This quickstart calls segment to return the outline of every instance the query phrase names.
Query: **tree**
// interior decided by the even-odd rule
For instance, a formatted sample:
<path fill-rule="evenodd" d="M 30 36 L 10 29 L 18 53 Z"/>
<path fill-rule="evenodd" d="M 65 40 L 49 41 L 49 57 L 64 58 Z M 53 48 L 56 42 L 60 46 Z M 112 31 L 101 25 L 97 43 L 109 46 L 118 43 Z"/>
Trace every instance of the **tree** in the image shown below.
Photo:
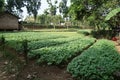
<path fill-rule="evenodd" d="M 22 8 L 25 7 L 27 8 L 27 11 L 29 15 L 32 15 L 33 14 L 35 21 L 36 19 L 36 17 L 38 13 L 38 11 L 41 5 L 41 0 L 7 0 L 7 4 L 6 7 L 8 11 L 18 15 L 21 15 L 19 14 L 23 12 Z"/>
<path fill-rule="evenodd" d="M 47 15 L 43 14 L 42 15 L 38 15 L 38 18 L 37 19 L 40 24 L 45 25 L 46 23 L 46 19 Z"/>
<path fill-rule="evenodd" d="M 34 23 L 34 17 L 32 16 L 27 16 L 24 21 L 28 22 L 29 23 Z"/>
<path fill-rule="evenodd" d="M 44 12 L 45 15 L 48 15 L 49 14 L 49 10 L 48 12 L 49 9 L 45 9 Z"/>
<path fill-rule="evenodd" d="M 59 4 L 59 12 L 62 13 L 63 17 L 66 17 L 68 12 L 67 1 L 68 0 L 62 0 Z"/>
<path fill-rule="evenodd" d="M 67 20 L 68 9 L 67 4 L 67 0 L 62 0 L 59 4 L 59 11 L 63 16 L 64 20 L 65 18 L 65 24 Z M 68 25 L 67 28 L 68 30 Z"/>
<path fill-rule="evenodd" d="M 26 4 L 27 11 L 29 15 L 33 14 L 34 18 L 35 22 L 36 20 L 38 12 L 39 8 L 40 9 L 41 4 L 41 0 L 26 0 L 27 6 Z"/>
<path fill-rule="evenodd" d="M 55 17 L 57 10 L 57 5 L 56 4 L 58 3 L 57 0 L 54 1 L 54 5 L 51 1 L 52 0 L 47 0 L 47 4 L 48 2 L 50 9 L 49 7 L 49 12 L 51 15 L 51 16 Z M 54 30 L 55 28 L 55 18 L 53 18 Z"/>
<path fill-rule="evenodd" d="M 52 16 L 56 15 L 57 9 L 57 5 L 56 7 L 57 1 L 57 0 L 54 1 L 54 5 L 51 1 L 52 0 L 47 0 L 47 4 L 48 3 L 50 8 L 48 9 L 50 14 L 52 15 L 50 16 Z"/>
<path fill-rule="evenodd" d="M 119 6 L 120 2 L 119 0 L 71 0 L 71 4 L 72 4 L 70 7 L 69 13 L 73 16 L 71 17 L 78 20 L 84 20 L 82 21 L 86 20 L 89 21 L 90 25 L 96 26 L 99 30 L 101 26 L 101 23 L 104 23 L 106 26 L 105 20 L 104 22 L 105 17 L 111 10 L 112 9 L 113 9 Z"/>
<path fill-rule="evenodd" d="M 117 15 L 120 11 L 120 7 L 118 8 L 117 8 L 113 10 L 108 14 L 107 15 L 105 19 L 106 21 L 109 20 L 111 20 L 109 19 Z"/>
<path fill-rule="evenodd" d="M 0 0 L 0 12 L 4 11 L 3 10 L 4 4 L 4 0 Z"/>
<path fill-rule="evenodd" d="M 120 7 L 116 8 L 109 12 L 106 17 L 105 20 L 106 21 L 108 22 L 111 28 L 115 29 L 116 28 L 120 28 Z"/>
<path fill-rule="evenodd" d="M 25 6 L 24 2 L 25 4 L 25 0 L 6 0 L 7 2 L 6 7 L 7 11 L 8 11 L 17 15 L 20 15 L 23 11 L 21 8 Z"/>

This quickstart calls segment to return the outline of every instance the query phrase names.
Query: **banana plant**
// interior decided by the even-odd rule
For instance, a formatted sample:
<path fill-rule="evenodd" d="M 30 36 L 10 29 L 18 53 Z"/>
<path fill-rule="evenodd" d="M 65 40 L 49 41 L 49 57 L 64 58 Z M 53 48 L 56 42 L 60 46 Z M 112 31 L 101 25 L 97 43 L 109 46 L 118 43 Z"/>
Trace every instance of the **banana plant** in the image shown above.
<path fill-rule="evenodd" d="M 108 14 L 105 19 L 107 22 L 109 20 L 116 15 L 118 15 L 116 14 L 120 12 L 120 7 L 118 8 L 117 8 L 113 10 L 109 13 Z"/>

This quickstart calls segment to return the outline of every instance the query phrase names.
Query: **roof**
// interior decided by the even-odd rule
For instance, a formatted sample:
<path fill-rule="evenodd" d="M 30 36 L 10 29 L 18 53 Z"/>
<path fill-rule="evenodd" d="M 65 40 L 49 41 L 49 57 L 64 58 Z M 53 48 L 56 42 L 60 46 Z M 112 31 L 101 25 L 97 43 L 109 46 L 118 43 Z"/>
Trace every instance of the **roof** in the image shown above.
<path fill-rule="evenodd" d="M 16 18 L 20 19 L 20 17 L 10 12 L 6 11 L 2 12 L 1 11 L 0 16 L 1 16 L 5 14 L 9 14 L 16 17 Z"/>

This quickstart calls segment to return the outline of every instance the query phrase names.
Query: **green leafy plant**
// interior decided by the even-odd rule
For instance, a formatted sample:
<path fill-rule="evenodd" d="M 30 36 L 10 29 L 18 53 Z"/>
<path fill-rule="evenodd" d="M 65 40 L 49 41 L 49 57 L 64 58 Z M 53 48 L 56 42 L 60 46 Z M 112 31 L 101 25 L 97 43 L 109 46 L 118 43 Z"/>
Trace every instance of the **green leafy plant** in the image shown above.
<path fill-rule="evenodd" d="M 82 34 L 86 36 L 88 36 L 90 33 L 90 31 L 80 30 L 78 31 L 77 32 L 77 33 Z"/>
<path fill-rule="evenodd" d="M 4 44 L 5 44 L 5 37 L 2 35 L 1 39 L 1 43 Z"/>
<path fill-rule="evenodd" d="M 28 41 L 27 40 L 23 40 L 22 44 L 24 57 L 27 65 L 28 61 L 28 55 L 27 57 L 29 50 L 28 45 Z"/>
<path fill-rule="evenodd" d="M 114 43 L 110 42 L 112 41 L 104 40 L 98 40 L 100 41 L 96 41 L 98 42 L 96 43 L 91 47 L 87 50 L 85 51 L 80 55 L 72 60 L 69 64 L 67 68 L 67 71 L 72 74 L 72 76 L 82 80 L 115 80 L 113 74 L 115 72 L 120 70 L 120 56 L 118 52 L 117 52 L 115 48 Z"/>
<path fill-rule="evenodd" d="M 118 15 L 116 14 L 120 12 L 120 7 L 119 7 L 113 10 L 107 15 L 105 19 L 106 21 L 109 20 L 116 15 Z"/>
<path fill-rule="evenodd" d="M 81 52 L 87 47 L 96 41 L 95 40 L 94 38 L 88 38 L 90 39 L 86 38 L 82 38 L 84 39 L 80 39 L 73 41 L 63 44 L 56 46 L 47 47 L 34 50 L 33 50 L 29 53 L 29 57 L 37 57 L 38 59 L 38 63 L 45 62 L 49 65 L 51 64 L 55 64 L 57 65 L 63 62 L 68 62 L 69 59 L 77 55 L 77 54 L 81 54 L 78 52 Z"/>

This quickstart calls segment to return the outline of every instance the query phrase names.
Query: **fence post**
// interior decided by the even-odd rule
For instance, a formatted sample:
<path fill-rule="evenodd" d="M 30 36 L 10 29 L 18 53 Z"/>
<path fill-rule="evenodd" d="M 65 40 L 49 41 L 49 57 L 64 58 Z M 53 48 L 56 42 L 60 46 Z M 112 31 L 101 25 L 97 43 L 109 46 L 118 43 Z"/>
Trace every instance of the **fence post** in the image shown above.
<path fill-rule="evenodd" d="M 28 41 L 27 40 L 23 40 L 22 44 L 23 48 L 24 59 L 25 59 L 26 64 L 28 64 L 28 56 L 27 58 L 28 54 L 28 50 L 29 52 L 28 47 Z"/>
<path fill-rule="evenodd" d="M 1 48 L 4 53 L 5 50 L 5 37 L 2 35 L 0 40 Z M 5 53 L 2 55 L 5 56 Z"/>

